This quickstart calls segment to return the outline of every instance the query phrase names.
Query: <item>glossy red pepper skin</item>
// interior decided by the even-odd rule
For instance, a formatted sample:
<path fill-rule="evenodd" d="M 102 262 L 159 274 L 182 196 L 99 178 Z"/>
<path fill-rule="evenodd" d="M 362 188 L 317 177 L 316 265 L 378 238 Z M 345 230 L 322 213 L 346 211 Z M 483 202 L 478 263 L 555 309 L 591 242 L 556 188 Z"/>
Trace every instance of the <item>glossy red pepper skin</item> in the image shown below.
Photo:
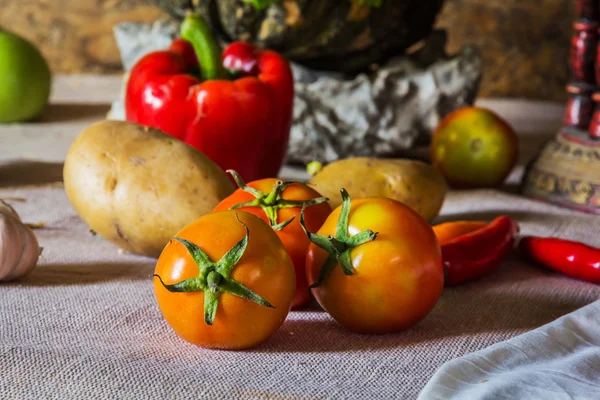
<path fill-rule="evenodd" d="M 445 285 L 450 286 L 465 283 L 480 278 L 498 266 L 506 255 L 512 248 L 519 229 L 518 224 L 509 217 L 502 215 L 483 227 L 446 242 L 441 246 L 443 262 L 446 272 Z"/>
<path fill-rule="evenodd" d="M 523 237 L 519 243 L 519 249 L 522 255 L 528 260 L 539 264 L 570 277 L 581 280 L 597 284 L 600 284 L 600 249 L 589 246 L 582 243 L 556 238 L 528 237 Z"/>
<path fill-rule="evenodd" d="M 125 106 L 127 120 L 159 129 L 197 148 L 224 169 L 234 169 L 246 180 L 255 180 L 278 175 L 285 158 L 291 126 L 294 93 L 293 78 L 288 61 L 282 56 L 272 51 L 260 50 L 249 44 L 238 42 L 232 44 L 224 51 L 222 59 L 225 68 L 238 74 L 238 79 L 230 80 L 226 79 L 201 81 L 193 75 L 200 68 L 193 46 L 186 40 L 177 38 L 167 50 L 150 53 L 139 60 L 131 71 L 126 90 Z"/>

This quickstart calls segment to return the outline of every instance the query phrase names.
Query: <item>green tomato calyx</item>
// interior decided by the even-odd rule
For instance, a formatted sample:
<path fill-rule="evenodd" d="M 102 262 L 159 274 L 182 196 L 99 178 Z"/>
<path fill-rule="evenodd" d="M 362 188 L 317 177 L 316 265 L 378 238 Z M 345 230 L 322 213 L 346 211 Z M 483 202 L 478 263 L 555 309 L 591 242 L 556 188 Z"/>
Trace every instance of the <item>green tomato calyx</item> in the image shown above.
<path fill-rule="evenodd" d="M 311 242 L 329 253 L 330 254 L 321 268 L 317 282 L 309 287 L 314 288 L 322 285 L 330 274 L 334 267 L 339 264 L 346 276 L 354 275 L 355 271 L 352 264 L 351 251 L 355 248 L 370 241 L 374 241 L 377 237 L 378 233 L 368 229 L 360 232 L 352 236 L 348 234 L 349 217 L 351 205 L 350 196 L 344 188 L 340 190 L 343 201 L 341 210 L 336 228 L 336 235 L 325 236 L 308 232 L 305 226 L 304 219 L 304 207 L 300 217 L 300 224 Z"/>
<path fill-rule="evenodd" d="M 260 207 L 265 213 L 273 230 L 279 231 L 283 229 L 293 221 L 294 217 L 286 221 L 278 222 L 278 211 L 283 208 L 304 208 L 319 204 L 328 201 L 328 198 L 322 197 L 306 200 L 288 200 L 282 198 L 283 193 L 286 188 L 293 184 L 304 184 L 304 182 L 290 181 L 277 181 L 270 193 L 263 192 L 257 189 L 248 186 L 237 172 L 233 170 L 227 170 L 228 173 L 231 174 L 239 188 L 255 197 L 255 199 L 235 205 L 230 208 L 232 210 L 248 207 Z"/>
<path fill-rule="evenodd" d="M 253 291 L 230 277 L 232 271 L 243 255 L 247 247 L 250 235 L 249 229 L 236 214 L 237 219 L 245 227 L 246 235 L 229 250 L 219 261 L 215 262 L 197 245 L 184 239 L 177 237 L 173 239 L 185 247 L 199 269 L 199 275 L 174 284 L 165 284 L 160 276 L 156 274 L 152 275 L 158 278 L 161 283 L 168 291 L 185 293 L 204 292 L 204 320 L 207 325 L 213 325 L 221 293 L 231 294 L 254 302 L 264 307 L 275 308 L 269 302 Z"/>

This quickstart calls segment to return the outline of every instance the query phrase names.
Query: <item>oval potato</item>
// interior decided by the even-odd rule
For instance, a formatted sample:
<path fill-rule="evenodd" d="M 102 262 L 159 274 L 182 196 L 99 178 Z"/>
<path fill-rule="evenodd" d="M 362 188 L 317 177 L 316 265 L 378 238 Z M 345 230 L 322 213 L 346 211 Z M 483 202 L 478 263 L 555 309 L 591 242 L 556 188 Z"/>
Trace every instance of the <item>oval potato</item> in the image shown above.
<path fill-rule="evenodd" d="M 442 174 L 434 167 L 423 162 L 405 159 L 383 159 L 358 157 L 339 160 L 327 165 L 310 180 L 310 184 L 320 193 L 330 199 L 330 203 L 333 209 L 341 204 L 340 188 L 345 188 L 353 198 L 370 197 L 385 197 L 394 199 L 406 204 L 422 216 L 427 222 L 433 220 L 438 214 L 443 204 L 448 189 Z"/>
<path fill-rule="evenodd" d="M 172 237 L 187 224 L 208 213 L 224 198 L 233 192 L 234 188 L 226 173 L 206 156 L 190 146 L 158 130 L 128 122 L 107 120 L 91 125 L 76 138 L 69 149 L 64 166 L 63 175 L 66 194 L 74 209 L 88 226 L 104 238 L 129 252 L 157 257 Z"/>

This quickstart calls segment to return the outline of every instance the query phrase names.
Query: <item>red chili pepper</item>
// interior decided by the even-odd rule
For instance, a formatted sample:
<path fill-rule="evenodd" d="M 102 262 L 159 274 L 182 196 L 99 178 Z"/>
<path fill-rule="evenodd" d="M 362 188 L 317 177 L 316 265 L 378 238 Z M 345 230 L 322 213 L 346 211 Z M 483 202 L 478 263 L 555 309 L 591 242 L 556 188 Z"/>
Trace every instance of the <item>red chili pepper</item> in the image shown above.
<path fill-rule="evenodd" d="M 191 14 L 184 19 L 181 28 L 181 38 L 175 40 L 167 50 L 150 53 L 139 60 L 131 70 L 126 90 L 125 107 L 127 120 L 159 129 L 199 149 L 224 169 L 235 169 L 246 180 L 250 181 L 277 175 L 284 161 L 290 132 L 294 94 L 293 77 L 288 61 L 276 52 L 258 49 L 248 43 L 236 42 L 227 47 L 223 54 L 212 35 L 209 27 L 200 16 Z"/>
<path fill-rule="evenodd" d="M 556 238 L 525 237 L 520 240 L 519 249 L 522 255 L 530 261 L 532 261 L 570 277 L 597 284 L 600 284 L 600 249 L 589 246 L 582 243 Z"/>
<path fill-rule="evenodd" d="M 434 230 L 441 242 L 442 258 L 446 273 L 445 285 L 450 286 L 468 282 L 479 278 L 497 267 L 513 246 L 515 237 L 519 230 L 517 223 L 507 216 L 501 216 L 489 223 L 460 221 L 446 223 L 435 226 Z M 456 232 L 456 237 L 448 237 Z"/>

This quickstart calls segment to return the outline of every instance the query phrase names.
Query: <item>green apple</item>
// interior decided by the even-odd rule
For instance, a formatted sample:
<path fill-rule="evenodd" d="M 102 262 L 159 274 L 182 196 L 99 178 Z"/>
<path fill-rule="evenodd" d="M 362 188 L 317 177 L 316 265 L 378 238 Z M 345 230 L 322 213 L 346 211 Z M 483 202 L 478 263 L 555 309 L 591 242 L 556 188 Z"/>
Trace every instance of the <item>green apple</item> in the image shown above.
<path fill-rule="evenodd" d="M 0 123 L 26 121 L 37 117 L 44 109 L 49 99 L 51 83 L 51 74 L 47 63 L 37 48 L 30 42 L 19 36 L 0 28 Z"/>

